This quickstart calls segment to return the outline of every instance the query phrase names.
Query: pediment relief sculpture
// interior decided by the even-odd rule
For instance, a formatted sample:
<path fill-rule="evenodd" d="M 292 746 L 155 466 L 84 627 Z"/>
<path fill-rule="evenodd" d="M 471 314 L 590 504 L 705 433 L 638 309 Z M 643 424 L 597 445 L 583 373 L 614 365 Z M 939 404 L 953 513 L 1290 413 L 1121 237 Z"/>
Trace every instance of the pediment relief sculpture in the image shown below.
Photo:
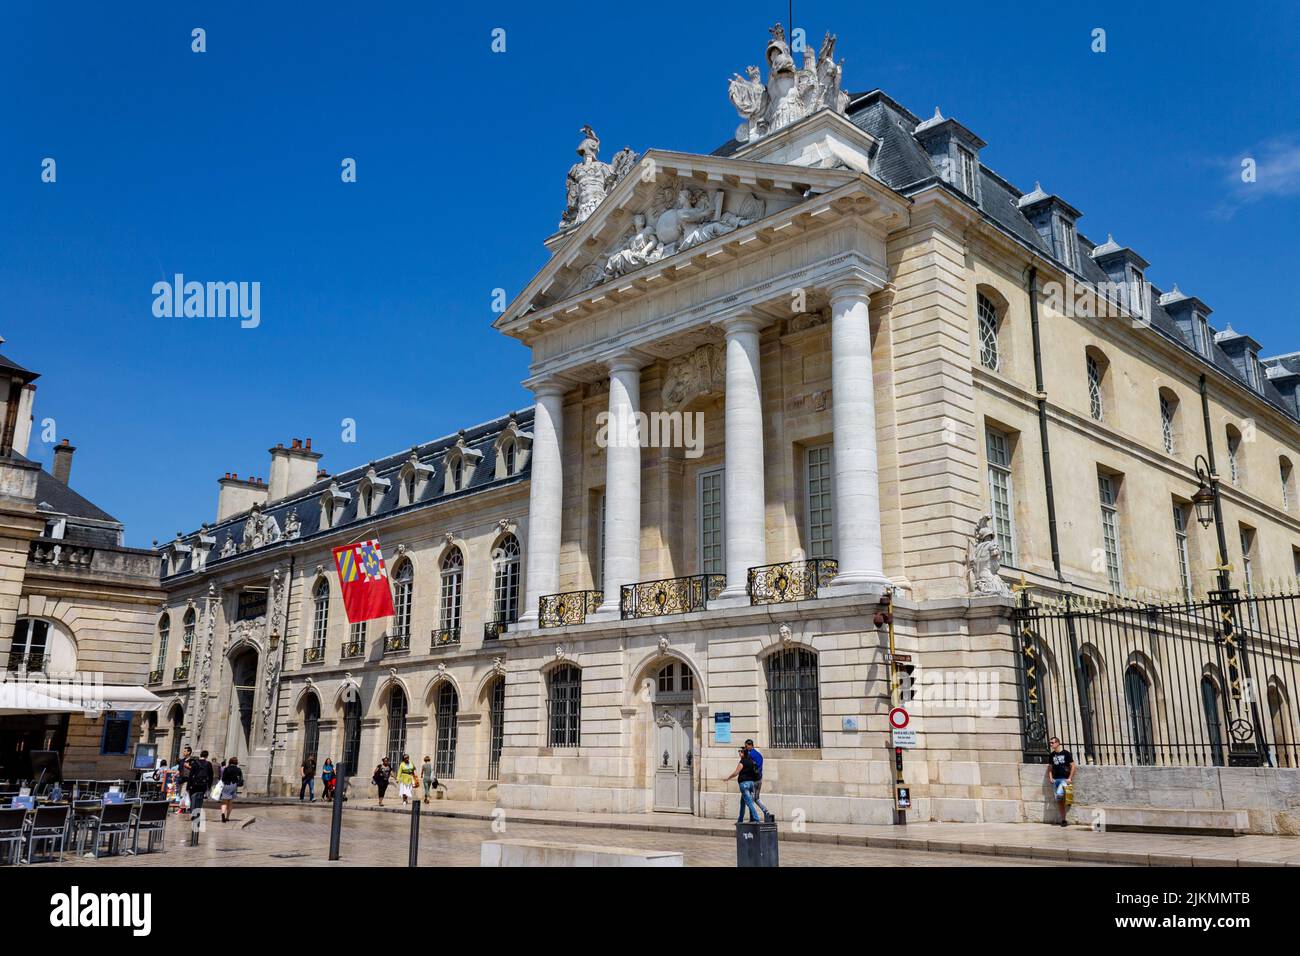
<path fill-rule="evenodd" d="M 768 69 L 768 78 L 764 84 L 758 67 L 748 66 L 745 76 L 733 75 L 728 88 L 730 101 L 744 121 L 736 131 L 735 138 L 742 143 L 750 143 L 792 124 L 822 109 L 829 109 L 844 115 L 848 104 L 848 94 L 842 91 L 842 65 L 834 61 L 835 36 L 827 33 L 818 52 L 814 53 L 810 48 L 803 50 L 803 67 L 797 70 L 782 25 L 778 23 L 770 31 L 772 38 L 767 45 L 765 57 Z"/>
<path fill-rule="evenodd" d="M 614 187 L 636 164 L 637 154 L 627 146 L 616 154 L 611 164 L 599 161 L 600 140 L 589 124 L 581 128 L 583 137 L 577 149 L 580 160 L 569 169 L 566 180 L 566 207 L 559 225 L 560 230 L 579 225 L 590 216 Z"/>

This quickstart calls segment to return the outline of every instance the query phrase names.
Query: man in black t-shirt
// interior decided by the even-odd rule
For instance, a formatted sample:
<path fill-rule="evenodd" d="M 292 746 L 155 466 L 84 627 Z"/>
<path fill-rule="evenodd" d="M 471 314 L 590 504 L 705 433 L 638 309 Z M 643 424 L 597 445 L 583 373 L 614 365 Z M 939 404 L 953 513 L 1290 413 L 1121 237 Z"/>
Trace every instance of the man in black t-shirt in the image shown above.
<path fill-rule="evenodd" d="M 1059 738 L 1053 737 L 1049 742 L 1051 749 L 1049 757 L 1048 780 L 1052 787 L 1060 816 L 1059 826 L 1067 826 L 1066 788 L 1071 785 L 1077 766 L 1070 751 L 1064 749 Z"/>

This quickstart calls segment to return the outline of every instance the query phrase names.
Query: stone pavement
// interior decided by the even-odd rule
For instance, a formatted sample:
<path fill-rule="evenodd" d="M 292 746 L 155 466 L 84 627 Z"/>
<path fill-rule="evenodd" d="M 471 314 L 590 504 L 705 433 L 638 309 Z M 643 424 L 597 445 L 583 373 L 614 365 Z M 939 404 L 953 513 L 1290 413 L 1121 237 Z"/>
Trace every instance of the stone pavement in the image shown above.
<path fill-rule="evenodd" d="M 781 825 L 782 849 L 798 843 L 999 857 L 999 865 L 1014 858 L 1065 863 L 1096 863 L 1136 866 L 1300 866 L 1300 837 L 1248 835 L 1233 837 L 1123 832 L 1098 832 L 1082 827 L 1061 828 L 1039 824 L 990 823 L 986 824 L 912 823 L 904 827 L 808 823 L 803 832 L 794 832 L 787 821 Z M 523 823 L 673 834 L 692 834 L 735 840 L 732 822 L 681 814 L 619 814 L 532 810 L 501 810 L 508 824 Z M 489 802 L 437 800 L 423 806 L 421 815 L 490 821 L 496 807 Z M 374 797 L 364 796 L 348 800 L 347 808 L 392 814 L 410 814 L 391 796 L 380 810 Z M 298 805 L 294 798 L 249 798 L 245 801 Z M 303 809 L 329 812 L 320 801 Z"/>
<path fill-rule="evenodd" d="M 321 807 L 252 805 L 245 802 L 237 804 L 230 823 L 211 822 L 201 835 L 199 847 L 188 846 L 188 818 L 170 815 L 166 846 L 162 852 L 95 859 L 66 857 L 63 866 L 108 867 L 273 867 L 364 866 L 407 867 L 410 814 L 399 812 L 346 812 L 338 863 L 328 863 L 330 813 Z M 513 817 L 505 821 L 505 833 L 495 832 L 490 820 L 422 814 L 419 866 L 478 866 L 482 841 L 507 838 L 623 846 L 682 852 L 686 866 L 736 867 L 735 834 L 722 837 L 703 832 L 627 830 L 611 840 L 611 831 L 604 827 L 523 822 Z M 1049 861 L 847 846 L 831 846 L 800 841 L 780 844 L 781 866 L 857 867 L 995 866 L 1040 867 L 1052 865 Z"/>

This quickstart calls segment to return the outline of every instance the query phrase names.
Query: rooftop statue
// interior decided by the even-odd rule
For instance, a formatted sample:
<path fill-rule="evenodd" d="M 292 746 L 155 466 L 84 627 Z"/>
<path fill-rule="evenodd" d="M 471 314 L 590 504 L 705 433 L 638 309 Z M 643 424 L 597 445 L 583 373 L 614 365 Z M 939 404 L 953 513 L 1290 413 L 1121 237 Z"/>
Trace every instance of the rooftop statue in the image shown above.
<path fill-rule="evenodd" d="M 810 48 L 804 51 L 802 68 L 797 70 L 782 26 L 779 22 L 770 31 L 772 38 L 766 49 L 768 76 L 766 86 L 762 81 L 759 69 L 753 65 L 747 68 L 745 78 L 735 74 L 729 84 L 729 98 L 744 121 L 737 130 L 736 139 L 743 143 L 755 141 L 826 107 L 842 115 L 848 106 L 848 94 L 841 91 L 842 65 L 834 62 L 835 36 L 826 33 L 819 52 L 814 54 Z"/>
<path fill-rule="evenodd" d="M 599 160 L 600 139 L 588 124 L 582 128 L 583 139 L 576 150 L 581 159 L 570 168 L 567 175 L 567 204 L 558 228 L 565 229 L 580 224 L 590 216 L 613 188 L 637 162 L 637 154 L 627 147 L 617 153 L 609 165 Z"/>

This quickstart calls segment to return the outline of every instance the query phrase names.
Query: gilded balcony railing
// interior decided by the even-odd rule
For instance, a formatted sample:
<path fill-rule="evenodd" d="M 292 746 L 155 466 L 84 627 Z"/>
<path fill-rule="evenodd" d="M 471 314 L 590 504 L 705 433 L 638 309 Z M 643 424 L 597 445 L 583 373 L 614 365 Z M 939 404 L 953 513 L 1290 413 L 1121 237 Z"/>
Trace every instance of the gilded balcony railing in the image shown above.
<path fill-rule="evenodd" d="M 188 679 L 190 667 L 186 664 L 182 664 L 174 669 L 173 676 L 174 681 L 184 681 Z"/>
<path fill-rule="evenodd" d="M 344 644 L 341 655 L 341 659 L 347 660 L 357 658 L 364 656 L 365 650 L 365 640 L 350 640 Z"/>
<path fill-rule="evenodd" d="M 453 646 L 458 646 L 461 642 L 461 631 L 459 627 L 445 628 L 433 631 L 431 642 L 431 650 L 435 650 L 442 647 Z"/>
<path fill-rule="evenodd" d="M 410 637 L 409 632 L 392 633 L 385 636 L 384 643 L 384 649 L 385 653 L 400 653 L 409 651 L 410 647 Z"/>
<path fill-rule="evenodd" d="M 836 559 L 812 559 L 750 568 L 747 577 L 747 586 L 751 605 L 760 605 L 817 599 L 820 589 L 825 587 L 838 573 L 838 565 Z"/>
<path fill-rule="evenodd" d="M 316 663 L 325 660 L 325 646 L 323 644 L 309 646 L 304 649 L 303 663 Z"/>
<path fill-rule="evenodd" d="M 485 622 L 484 627 L 484 641 L 496 641 L 506 632 L 510 625 L 515 624 L 515 618 L 507 619 L 499 619 Z"/>
<path fill-rule="evenodd" d="M 621 618 L 626 619 L 660 616 L 687 613 L 706 609 L 710 600 L 716 598 L 725 588 L 725 575 L 718 574 L 696 575 L 625 585 L 621 589 L 620 602 Z"/>
<path fill-rule="evenodd" d="M 546 628 L 585 623 L 587 615 L 595 612 L 603 602 L 603 592 L 598 590 L 586 590 L 540 596 L 539 601 L 539 627 Z"/>
<path fill-rule="evenodd" d="M 154 685 L 161 684 L 163 680 L 164 669 L 156 669 L 150 671 L 148 677 L 148 685 Z"/>

